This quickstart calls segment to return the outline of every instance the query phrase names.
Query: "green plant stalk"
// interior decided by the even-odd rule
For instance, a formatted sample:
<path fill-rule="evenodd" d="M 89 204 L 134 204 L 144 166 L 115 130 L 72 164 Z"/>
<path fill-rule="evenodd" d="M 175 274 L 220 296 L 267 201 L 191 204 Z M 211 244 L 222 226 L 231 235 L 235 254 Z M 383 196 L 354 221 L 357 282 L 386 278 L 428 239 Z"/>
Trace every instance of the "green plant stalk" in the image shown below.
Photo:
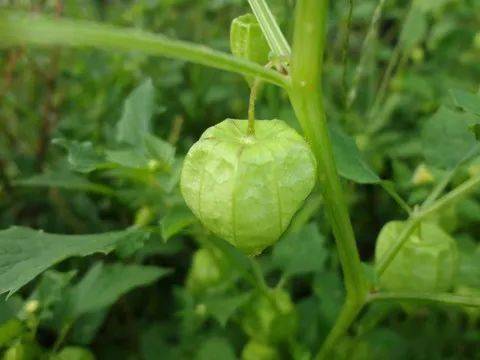
<path fill-rule="evenodd" d="M 320 359 L 330 352 L 332 346 L 346 331 L 365 302 L 367 291 L 366 281 L 360 259 L 343 191 L 334 160 L 331 142 L 327 126 L 322 96 L 321 76 L 325 43 L 326 22 L 328 7 L 328 0 L 301 0 L 297 1 L 292 62 L 291 66 L 292 86 L 289 95 L 298 119 L 317 160 L 319 179 L 324 198 L 326 212 L 332 226 L 343 271 L 347 293 L 347 299 L 342 312 L 319 355 Z"/>
<path fill-rule="evenodd" d="M 320 350 L 317 354 L 315 358 L 317 360 L 328 359 L 332 359 L 331 352 L 335 345 L 337 341 L 343 337 L 350 327 L 365 304 L 365 300 L 361 302 L 350 302 L 347 296 L 347 301 L 343 305 L 339 315 L 336 320 L 334 325 L 323 344 Z"/>
<path fill-rule="evenodd" d="M 285 88 L 289 86 L 287 77 L 271 69 L 267 69 L 260 65 L 204 46 L 177 40 L 173 40 L 161 35 L 134 29 L 126 29 L 87 21 L 56 19 L 41 15 L 33 15 L 5 10 L 0 10 L 0 47 L 23 45 L 62 45 L 74 47 L 91 47 L 103 49 L 127 51 L 138 51 L 150 55 L 158 55 L 176 59 L 185 60 L 219 69 L 260 78 L 266 81 Z"/>
<path fill-rule="evenodd" d="M 381 276 L 385 271 L 398 252 L 407 240 L 413 233 L 419 224 L 429 216 L 447 207 L 474 190 L 478 186 L 480 185 L 480 175 L 478 175 L 465 182 L 427 207 L 423 208 L 419 212 L 414 212 L 408 220 L 406 225 L 402 232 L 397 239 L 395 243 L 383 257 L 379 261 L 377 269 L 377 275 Z"/>
<path fill-rule="evenodd" d="M 382 13 L 386 0 L 379 0 L 378 4 L 373 13 L 372 19 L 366 36 L 362 44 L 360 59 L 358 64 L 356 68 L 352 86 L 348 93 L 347 102 L 347 108 L 350 108 L 354 102 L 357 96 L 359 87 L 363 76 L 364 76 L 365 72 L 366 65 L 368 57 L 368 51 L 376 36 L 377 32 L 377 26 L 381 17 Z"/>
<path fill-rule="evenodd" d="M 282 58 L 289 58 L 291 54 L 290 47 L 279 27 L 269 7 L 265 0 L 248 0 L 251 8 L 260 25 L 270 47 L 275 55 Z"/>
<path fill-rule="evenodd" d="M 454 294 L 446 293 L 406 293 L 384 292 L 372 294 L 367 298 L 369 302 L 377 301 L 412 302 L 438 303 L 440 304 L 456 306 L 480 307 L 480 298 L 472 296 L 463 296 Z"/>

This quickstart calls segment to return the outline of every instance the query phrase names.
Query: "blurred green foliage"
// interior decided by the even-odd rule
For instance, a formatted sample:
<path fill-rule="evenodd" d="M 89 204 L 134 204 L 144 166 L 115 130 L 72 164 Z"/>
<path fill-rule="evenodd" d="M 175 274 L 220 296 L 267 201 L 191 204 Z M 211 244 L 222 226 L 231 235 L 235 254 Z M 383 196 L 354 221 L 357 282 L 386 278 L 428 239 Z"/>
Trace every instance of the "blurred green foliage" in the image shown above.
<path fill-rule="evenodd" d="M 249 89 L 242 77 L 182 62 L 147 57 L 137 53 L 120 53 L 86 49 L 16 47 L 0 50 L 0 229 L 16 224 L 46 231 L 35 235 L 39 252 L 46 251 L 44 262 L 32 264 L 30 279 L 19 279 L 17 288 L 0 287 L 1 292 L 20 289 L 0 304 L 0 350 L 4 359 L 36 359 L 54 354 L 54 359 L 255 359 L 311 359 L 332 325 L 344 297 L 337 256 L 318 190 L 309 197 L 280 242 L 253 262 L 207 232 L 188 211 L 178 190 L 179 172 L 185 152 L 206 128 L 227 118 L 246 118 Z M 477 144 L 474 129 L 480 126 L 479 98 L 480 60 L 480 0 L 440 0 L 387 1 L 370 40 L 363 45 L 377 1 L 356 1 L 350 25 L 348 19 L 348 1 L 332 1 L 324 72 L 327 112 L 334 136 L 352 150 L 339 161 L 339 170 L 345 178 L 366 184 L 344 182 L 363 261 L 371 262 L 377 234 L 386 221 L 404 217 L 401 210 L 381 187 L 373 185 L 380 178 L 391 180 L 399 194 L 412 206 L 424 200 L 449 169 L 467 156 Z M 474 309 L 421 306 L 407 308 L 390 304 L 373 304 L 337 347 L 337 359 L 479 359 L 480 312 Z M 139 28 L 229 51 L 229 22 L 248 11 L 246 0 L 82 0 L 0 0 L 2 7 Z M 459 242 L 461 264 L 454 289 L 460 294 L 480 293 L 480 189 L 434 219 Z M 265 86 L 257 105 L 258 118 L 279 118 L 298 128 L 285 93 L 271 86 Z M 87 234 L 109 232 L 116 235 L 96 237 L 95 247 L 66 253 L 62 247 L 48 248 L 57 234 Z M 14 254 L 25 228 L 3 231 L 0 240 L 1 257 L 13 264 L 23 261 Z M 287 38 L 291 39 L 293 0 L 268 1 Z M 287 334 L 272 342 L 265 336 L 257 340 L 251 324 L 278 323 Z M 264 287 L 279 285 L 289 312 L 295 312 L 295 325 L 284 325 L 282 308 Z M 457 184 L 480 172 L 480 160 L 468 158 L 451 183 Z M 100 251 L 108 256 L 72 257 Z M 25 283 L 56 263 L 56 267 Z M 84 246 L 89 236 L 76 238 Z M 0 268 L 0 283 L 8 274 Z M 452 126 L 454 133 L 442 131 Z"/>

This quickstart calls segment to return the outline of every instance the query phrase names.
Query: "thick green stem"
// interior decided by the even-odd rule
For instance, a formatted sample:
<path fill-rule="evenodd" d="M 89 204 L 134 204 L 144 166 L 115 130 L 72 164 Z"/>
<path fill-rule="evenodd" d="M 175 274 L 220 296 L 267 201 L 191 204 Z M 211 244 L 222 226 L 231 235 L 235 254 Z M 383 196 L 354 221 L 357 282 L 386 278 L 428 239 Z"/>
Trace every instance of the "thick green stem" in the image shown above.
<path fill-rule="evenodd" d="M 16 12 L 0 10 L 0 46 L 33 45 L 60 45 L 76 47 L 92 47 L 104 49 L 127 51 L 139 51 L 146 54 L 161 56 L 188 61 L 224 70 L 260 78 L 268 82 L 284 87 L 288 87 L 288 78 L 273 70 L 267 69 L 260 65 L 204 46 L 193 44 L 188 42 L 170 39 L 164 36 L 134 29 L 124 29 L 108 25 L 104 25 L 92 22 L 75 20 L 55 19 L 40 15 L 34 16 Z"/>
<path fill-rule="evenodd" d="M 337 341 L 339 339 L 347 332 L 350 326 L 353 322 L 362 308 L 364 303 L 359 303 L 355 302 L 351 303 L 347 301 L 345 302 L 339 315 L 332 329 L 323 344 L 322 347 L 316 356 L 316 360 L 328 359 L 332 359 L 331 352 Z"/>
<path fill-rule="evenodd" d="M 328 130 L 323 102 L 321 78 L 325 41 L 326 21 L 328 6 L 328 0 L 299 0 L 297 3 L 292 62 L 291 67 L 292 85 L 289 95 L 298 119 L 317 160 L 319 179 L 324 198 L 327 215 L 330 221 L 335 238 L 344 276 L 347 293 L 347 299 L 340 317 L 321 352 L 322 356 L 328 353 L 336 340 L 344 334 L 365 302 L 367 291 L 366 281 L 360 260 L 342 186 L 337 171 L 333 156 L 332 146 Z"/>

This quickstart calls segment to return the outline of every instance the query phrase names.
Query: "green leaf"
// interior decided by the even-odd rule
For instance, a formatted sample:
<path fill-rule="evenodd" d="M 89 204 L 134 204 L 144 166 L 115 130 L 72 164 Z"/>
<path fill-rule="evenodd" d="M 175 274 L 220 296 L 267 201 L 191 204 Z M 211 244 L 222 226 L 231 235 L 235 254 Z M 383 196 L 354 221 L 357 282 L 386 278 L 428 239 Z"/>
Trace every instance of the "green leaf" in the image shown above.
<path fill-rule="evenodd" d="M 0 348 L 7 346 L 14 340 L 22 335 L 22 333 L 26 330 L 20 320 L 16 319 L 10 319 L 10 320 L 0 325 Z"/>
<path fill-rule="evenodd" d="M 58 138 L 53 140 L 52 143 L 59 145 L 66 149 L 68 152 L 68 158 L 67 158 L 72 170 L 84 173 L 88 173 L 100 168 L 108 166 L 108 164 L 103 156 L 96 151 L 95 150 L 91 142 L 81 142 Z"/>
<path fill-rule="evenodd" d="M 234 350 L 230 344 L 226 339 L 217 337 L 210 338 L 203 342 L 194 360 L 212 360 L 216 359 L 220 360 L 233 360 L 237 359 Z"/>
<path fill-rule="evenodd" d="M 91 343 L 94 339 L 99 331 L 106 318 L 108 314 L 108 309 L 104 309 L 99 311 L 90 313 L 84 315 L 80 318 L 76 320 L 74 324 L 69 333 L 69 339 L 71 343 L 78 344 L 87 345 Z"/>
<path fill-rule="evenodd" d="M 478 149 L 478 144 L 474 135 L 470 129 L 467 118 L 462 114 L 451 110 L 445 107 L 441 107 L 426 123 L 422 131 L 422 137 L 423 153 L 428 164 L 440 168 L 447 169 L 451 169 L 469 157 L 472 153 Z"/>
<path fill-rule="evenodd" d="M 252 293 L 242 293 L 244 294 L 234 295 L 234 296 L 223 294 L 210 296 L 203 300 L 203 304 L 205 304 L 208 313 L 212 315 L 220 324 L 223 327 L 225 327 L 228 321 L 235 313 L 238 310 L 245 304 L 246 304 L 251 297 Z"/>
<path fill-rule="evenodd" d="M 88 349 L 76 346 L 70 346 L 63 348 L 59 353 L 49 358 L 52 360 L 95 360 L 94 356 Z"/>
<path fill-rule="evenodd" d="M 419 10 L 416 6 L 412 6 L 408 14 L 404 24 L 402 32 L 401 32 L 399 41 L 404 49 L 409 50 L 422 41 L 426 34 L 427 30 L 427 18 L 425 13 Z"/>
<path fill-rule="evenodd" d="M 479 141 L 480 141 L 480 124 L 475 124 L 471 126 L 470 129 L 474 135 L 476 140 Z"/>
<path fill-rule="evenodd" d="M 76 256 L 85 256 L 100 252 L 105 254 L 111 252 L 117 243 L 129 235 L 131 231 L 122 231 L 88 235 L 67 235 L 51 234 L 22 227 L 12 227 L 6 230 L 0 231 L 0 294 L 8 291 L 10 295 L 51 266 L 69 257 Z"/>
<path fill-rule="evenodd" d="M 91 268 L 78 284 L 73 287 L 70 293 L 71 305 L 71 315 L 74 319 L 82 315 L 100 310 L 113 304 L 120 296 L 137 287 L 147 285 L 170 273 L 170 269 L 151 266 L 129 265 L 118 264 L 108 265 L 97 263 Z"/>
<path fill-rule="evenodd" d="M 165 327 L 155 323 L 155 324 L 143 329 L 140 338 L 140 346 L 142 359 L 147 360 L 158 360 L 160 353 L 162 360 L 176 360 L 182 358 L 179 348 L 167 341 L 168 335 L 168 331 L 166 331 Z"/>
<path fill-rule="evenodd" d="M 131 93 L 125 101 L 121 118 L 117 125 L 117 129 L 116 138 L 118 142 L 136 146 L 143 146 L 143 137 L 145 133 L 149 133 L 151 129 L 151 119 L 154 112 L 155 104 L 155 90 L 151 79 L 147 79 L 135 89 Z"/>
<path fill-rule="evenodd" d="M 97 193 L 107 195 L 113 195 L 113 190 L 106 186 L 99 184 L 93 183 L 81 176 L 65 171 L 60 172 L 49 172 L 35 175 L 25 179 L 17 180 L 14 185 L 29 187 L 52 187 L 61 188 L 69 190 L 76 190 Z"/>
<path fill-rule="evenodd" d="M 150 235 L 148 232 L 144 232 L 140 230 L 140 231 L 133 232 L 127 236 L 126 236 L 124 240 L 120 241 L 116 247 L 115 253 L 119 258 L 124 259 L 132 256 L 145 246 L 146 241 L 149 239 Z"/>
<path fill-rule="evenodd" d="M 166 170 L 170 170 L 174 162 L 175 158 L 175 148 L 171 144 L 164 140 L 151 134 L 145 134 L 144 139 L 147 154 L 148 154 L 151 159 L 156 161 L 162 169 Z"/>
<path fill-rule="evenodd" d="M 339 174 L 345 178 L 358 183 L 366 184 L 377 183 L 381 181 L 379 177 L 369 166 L 364 159 L 354 140 L 337 127 L 332 126 L 329 128 L 330 132 L 334 154 Z"/>
<path fill-rule="evenodd" d="M 55 323 L 55 318 L 54 310 L 56 306 L 64 301 L 65 297 L 65 292 L 76 273 L 76 271 L 60 272 L 53 270 L 49 270 L 44 272 L 29 299 L 38 301 L 39 306 L 39 310 L 37 310 L 38 316 L 42 321 L 51 320 Z"/>
<path fill-rule="evenodd" d="M 341 310 L 341 308 L 345 295 L 342 280 L 336 272 L 320 272 L 322 273 L 317 273 L 313 282 L 313 290 L 316 297 L 320 300 L 320 304 L 317 306 L 318 310 L 322 315 L 323 321 L 329 325 L 327 326 L 332 326 Z"/>
<path fill-rule="evenodd" d="M 309 224 L 297 232 L 290 233 L 280 240 L 273 250 L 273 263 L 278 267 L 284 270 L 284 275 L 289 276 L 322 270 L 327 259 L 328 255 L 325 245 L 325 239 L 319 232 L 316 224 Z"/>
<path fill-rule="evenodd" d="M 253 274 L 254 270 L 253 270 L 251 261 L 245 254 L 232 245 L 226 241 L 214 236 L 209 238 L 209 241 L 213 243 L 215 247 L 219 249 L 228 259 L 228 260 L 234 267 L 238 269 L 240 274 L 247 277 L 252 283 L 256 284 L 255 276 L 254 278 Z"/>
<path fill-rule="evenodd" d="M 0 324 L 8 321 L 17 317 L 17 315 L 21 312 L 25 305 L 22 297 L 18 295 L 14 295 L 9 297 L 5 294 L 0 296 Z"/>
<path fill-rule="evenodd" d="M 189 209 L 184 206 L 175 207 L 169 210 L 167 214 L 161 219 L 160 224 L 162 238 L 166 241 L 178 234 L 183 230 L 189 226 L 197 221 L 194 215 Z"/>
<path fill-rule="evenodd" d="M 107 150 L 105 153 L 107 161 L 114 163 L 123 167 L 137 169 L 142 169 L 148 167 L 148 160 L 142 151 L 138 149 L 123 149 L 121 150 Z"/>
<path fill-rule="evenodd" d="M 450 90 L 450 92 L 456 106 L 463 109 L 464 111 L 472 113 L 480 116 L 480 95 L 472 93 L 462 90 L 458 89 Z"/>

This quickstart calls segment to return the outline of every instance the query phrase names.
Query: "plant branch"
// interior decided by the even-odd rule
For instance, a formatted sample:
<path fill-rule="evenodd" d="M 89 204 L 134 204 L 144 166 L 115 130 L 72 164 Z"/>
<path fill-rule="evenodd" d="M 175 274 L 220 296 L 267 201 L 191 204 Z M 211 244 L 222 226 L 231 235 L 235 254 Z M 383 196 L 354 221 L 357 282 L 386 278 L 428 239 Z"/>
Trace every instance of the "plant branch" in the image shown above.
<path fill-rule="evenodd" d="M 315 359 L 317 360 L 326 359 L 331 359 L 331 352 L 337 340 L 343 336 L 346 332 L 355 319 L 362 308 L 364 304 L 358 303 L 349 303 L 348 301 L 343 304 L 340 314 L 336 320 L 334 326 L 328 335 Z"/>
<path fill-rule="evenodd" d="M 381 181 L 379 184 L 395 201 L 409 216 L 412 212 L 411 208 L 408 204 L 401 196 L 397 191 L 393 185 L 387 181 Z"/>
<path fill-rule="evenodd" d="M 480 297 L 464 296 L 447 293 L 409 293 L 381 292 L 372 294 L 368 297 L 368 301 L 372 302 L 375 301 L 392 301 L 396 302 L 400 301 L 416 302 L 437 303 L 447 305 L 475 307 L 480 307 Z"/>
<path fill-rule="evenodd" d="M 290 47 L 274 17 L 265 0 L 248 0 L 249 3 L 259 23 L 263 33 L 274 54 L 278 57 L 290 58 L 291 53 Z"/>
<path fill-rule="evenodd" d="M 360 59 L 358 64 L 356 68 L 352 86 L 348 93 L 347 102 L 347 107 L 350 108 L 354 102 L 357 96 L 359 87 L 363 76 L 364 76 L 367 62 L 368 58 L 368 50 L 375 37 L 377 33 L 377 26 L 381 18 L 382 13 L 386 0 L 379 0 L 379 2 L 373 13 L 372 19 L 369 28 L 362 45 Z"/>
<path fill-rule="evenodd" d="M 86 21 L 61 19 L 56 19 L 42 15 L 29 15 L 24 13 L 5 10 L 0 10 L 0 47 L 23 45 L 39 45 L 43 46 L 58 45 L 77 47 L 92 47 L 104 49 L 127 51 L 139 51 L 149 55 L 163 56 L 175 59 L 184 60 L 227 71 L 260 78 L 266 81 L 282 87 L 286 88 L 290 85 L 287 77 L 273 70 L 267 69 L 255 63 L 200 45 L 178 40 L 173 40 L 161 35 L 134 29 L 125 29 L 113 26 Z"/>
<path fill-rule="evenodd" d="M 419 211 L 412 214 L 408 220 L 406 225 L 401 233 L 394 243 L 380 260 L 377 267 L 377 275 L 381 276 L 407 240 L 415 230 L 422 220 L 435 213 L 443 209 L 457 201 L 462 197 L 473 191 L 480 183 L 480 175 L 478 175 L 465 182 L 427 207 L 423 208 Z"/>
<path fill-rule="evenodd" d="M 346 331 L 364 304 L 367 293 L 367 286 L 356 243 L 341 183 L 337 171 L 326 120 L 321 82 L 328 4 L 328 0 L 300 0 L 297 2 L 294 37 L 293 52 L 291 67 L 292 85 L 289 95 L 298 119 L 315 156 L 317 160 L 319 179 L 325 203 L 325 209 L 333 230 L 345 280 L 347 299 L 342 312 L 318 356 L 320 358 L 327 356 L 335 343 Z"/>
<path fill-rule="evenodd" d="M 317 159 L 318 165 L 319 179 L 325 200 L 326 210 L 334 232 L 346 282 L 347 292 L 363 297 L 365 283 L 360 260 L 348 211 L 343 191 L 334 160 L 331 142 L 328 131 L 322 97 L 321 72 L 325 39 L 325 29 L 328 0 L 299 0 L 297 6 L 296 25 L 294 39 L 294 48 L 292 62 L 292 89 L 290 97 L 298 119 Z"/>
<path fill-rule="evenodd" d="M 434 188 L 422 205 L 422 208 L 426 208 L 436 201 L 437 199 L 445 189 L 453 178 L 458 172 L 462 168 L 460 167 L 473 157 L 478 154 L 478 150 L 475 146 L 467 155 L 463 160 L 458 163 L 455 167 L 448 172 L 445 176 Z"/>

